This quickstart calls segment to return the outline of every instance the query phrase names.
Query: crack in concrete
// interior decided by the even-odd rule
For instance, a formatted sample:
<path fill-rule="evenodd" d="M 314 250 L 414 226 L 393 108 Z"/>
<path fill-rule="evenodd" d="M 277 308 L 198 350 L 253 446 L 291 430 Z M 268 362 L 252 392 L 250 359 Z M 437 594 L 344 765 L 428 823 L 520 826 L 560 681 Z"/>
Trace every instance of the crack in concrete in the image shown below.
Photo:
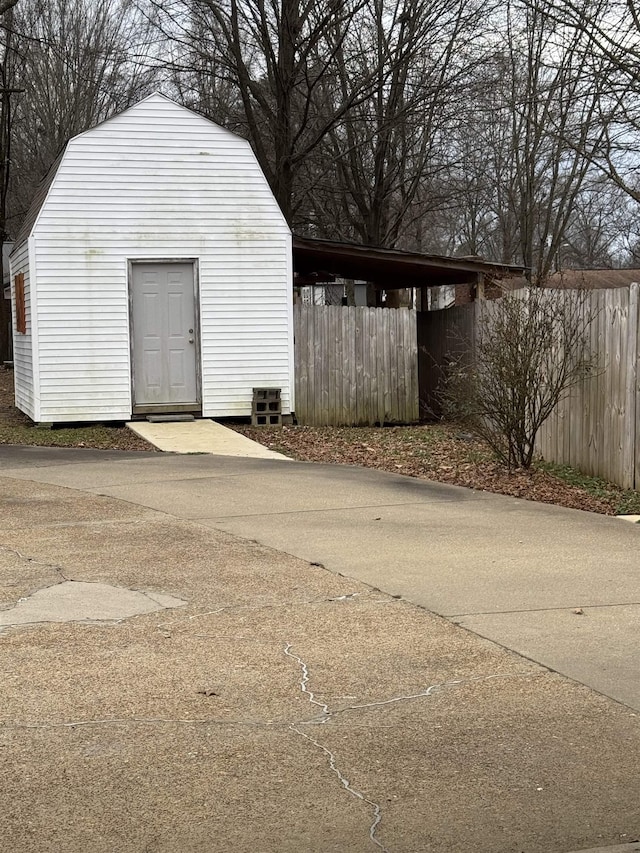
<path fill-rule="evenodd" d="M 306 663 L 296 654 L 290 651 L 292 647 L 291 644 L 287 644 L 284 649 L 284 654 L 289 657 L 293 658 L 300 665 L 302 672 L 302 678 L 300 682 L 300 686 L 301 692 L 307 696 L 310 703 L 315 705 L 321 708 L 325 718 L 324 722 L 330 717 L 331 713 L 327 704 L 319 702 L 315 699 L 315 695 L 312 691 L 308 689 L 309 675 Z"/>
<path fill-rule="evenodd" d="M 519 609 L 490 611 L 481 611 L 451 614 L 444 617 L 449 620 L 455 620 L 456 625 L 461 619 L 483 616 L 495 616 L 553 612 L 570 611 L 577 607 L 588 609 L 601 609 L 638 606 L 640 605 L 640 601 L 633 601 L 602 603 L 587 603 L 582 601 L 579 603 L 566 604 L 561 606 Z"/>
<path fill-rule="evenodd" d="M 344 789 L 355 798 L 370 806 L 373 811 L 373 820 L 369 828 L 369 837 L 371 842 L 386 853 L 391 853 L 376 837 L 376 833 L 382 818 L 381 806 L 353 787 L 346 776 L 342 772 L 338 766 L 335 754 L 329 749 L 292 723 L 289 728 L 307 740 L 314 746 L 322 751 L 328 758 L 330 770 L 335 773 Z M 332 714 L 327 704 L 320 702 L 315 698 L 315 694 L 308 687 L 310 678 L 307 664 L 295 653 L 291 651 L 293 645 L 286 643 L 283 653 L 297 662 L 301 669 L 302 675 L 300 682 L 300 690 L 308 699 L 310 703 L 322 708 L 322 718 L 318 720 L 323 723 L 330 719 Z"/>
<path fill-rule="evenodd" d="M 239 727 L 273 730 L 290 731 L 303 738 L 326 757 L 330 771 L 337 777 L 343 789 L 370 809 L 372 816 L 368 834 L 370 842 L 384 853 L 391 853 L 390 849 L 376 836 L 383 817 L 381 805 L 353 786 L 339 766 L 336 754 L 310 734 L 304 731 L 300 726 L 324 724 L 339 714 L 371 708 L 387 706 L 431 696 L 436 690 L 459 685 L 496 679 L 541 676 L 547 673 L 540 672 L 501 673 L 475 676 L 436 683 L 419 692 L 395 696 L 385 699 L 352 705 L 332 711 L 327 703 L 318 700 L 309 686 L 310 678 L 309 666 L 293 649 L 292 644 L 286 643 L 283 654 L 296 662 L 300 668 L 301 676 L 299 683 L 300 691 L 310 703 L 320 709 L 321 713 L 310 719 L 294 722 L 283 720 L 250 720 L 207 718 L 191 719 L 187 718 L 143 717 L 115 718 L 33 723 L 7 722 L 0 724 L 0 731 L 13 729 L 30 730 L 74 729 L 84 727 L 99 727 L 133 725 L 161 725 Z M 354 698 L 345 696 L 336 698 Z"/>
<path fill-rule="evenodd" d="M 388 699 L 348 706 L 331 711 L 326 715 L 320 715 L 307 721 L 302 721 L 301 724 L 323 724 L 335 716 L 352 711 L 384 706 L 429 697 L 437 690 L 460 685 L 497 679 L 503 679 L 530 677 L 539 677 L 546 674 L 545 672 L 521 672 L 519 673 L 502 673 L 477 676 L 435 683 L 418 693 L 395 696 Z"/>
<path fill-rule="evenodd" d="M 337 765 L 337 760 L 335 754 L 329 749 L 301 730 L 292 723 L 290 729 L 300 735 L 325 754 L 329 760 L 329 766 L 332 772 L 336 774 L 343 788 L 353 796 L 369 806 L 373 809 L 373 820 L 369 829 L 369 837 L 372 843 L 386 853 L 390 853 L 389 849 L 381 842 L 376 837 L 376 832 L 382 819 L 382 813 L 380 805 L 372 800 L 366 797 L 363 793 L 352 787 L 349 781 L 343 774 Z"/>
<path fill-rule="evenodd" d="M 381 806 L 353 787 L 338 767 L 336 754 L 298 727 L 304 725 L 324 725 L 339 714 L 411 701 L 432 696 L 437 690 L 476 682 L 484 682 L 497 679 L 506 678 L 538 677 L 547 674 L 543 672 L 502 673 L 474 676 L 435 683 L 416 693 L 395 696 L 387 699 L 347 706 L 333 711 L 328 705 L 316 699 L 313 691 L 309 689 L 310 674 L 308 664 L 292 650 L 292 645 L 287 643 L 284 648 L 284 654 L 297 662 L 301 670 L 300 690 L 308 699 L 310 703 L 322 709 L 321 713 L 309 720 L 304 720 L 290 724 L 290 729 L 303 737 L 326 755 L 329 760 L 329 767 L 338 777 L 343 787 L 353 796 L 370 806 L 373 810 L 373 819 L 369 832 L 370 841 L 387 853 L 391 853 L 375 836 L 382 819 Z"/>
<path fill-rule="evenodd" d="M 34 565 L 49 569 L 56 573 L 60 579 L 60 583 L 72 580 L 72 579 L 65 576 L 62 567 L 41 561 L 36 558 L 28 556 L 17 550 L 4 545 L 0 545 L 0 551 L 17 556 L 20 559 L 28 563 L 34 564 Z"/>
<path fill-rule="evenodd" d="M 215 522 L 222 522 L 239 518 L 246 518 L 293 515 L 302 515 L 314 513 L 325 513 L 351 511 L 393 509 L 399 507 L 403 509 L 412 506 L 420 507 L 425 504 L 413 500 L 399 501 L 393 503 L 353 504 L 343 506 L 321 507 L 313 507 L 305 509 L 297 509 L 268 512 L 248 512 L 230 515 L 217 515 L 212 518 Z M 451 497 L 431 497 L 426 504 L 456 503 L 460 500 L 459 496 Z M 485 496 L 481 494 L 466 496 L 465 501 L 480 500 Z M 196 516 L 193 520 L 199 521 L 200 519 L 209 520 L 207 516 Z"/>
<path fill-rule="evenodd" d="M 352 600 L 357 597 L 366 595 L 370 593 L 354 592 L 335 597 L 320 597 L 309 599 L 291 600 L 275 603 L 253 604 L 229 604 L 206 612 L 193 614 L 185 618 L 187 622 L 228 611 L 247 610 L 260 610 L 277 609 L 302 605 L 307 606 L 317 604 L 340 602 Z M 185 626 L 185 620 L 176 620 L 172 622 L 156 623 L 156 629 L 169 630 L 178 626 Z M 370 601 L 381 604 L 395 603 L 395 600 L 387 597 L 372 597 Z"/>
<path fill-rule="evenodd" d="M 317 601 L 328 602 L 335 602 L 349 600 L 359 597 L 365 594 L 361 592 L 354 592 L 335 597 L 320 599 Z M 310 603 L 314 603 L 313 599 Z M 381 598 L 380 601 L 384 601 Z"/>

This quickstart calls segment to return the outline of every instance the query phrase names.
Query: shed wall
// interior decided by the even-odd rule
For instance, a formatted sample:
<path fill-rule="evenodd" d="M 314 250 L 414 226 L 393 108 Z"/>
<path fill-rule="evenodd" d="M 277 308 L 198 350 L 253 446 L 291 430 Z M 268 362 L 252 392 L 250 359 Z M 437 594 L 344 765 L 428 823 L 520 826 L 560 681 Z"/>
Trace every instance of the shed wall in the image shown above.
<path fill-rule="evenodd" d="M 122 419 L 131 415 L 131 365 L 129 335 L 128 259 L 199 259 L 200 327 L 203 416 L 249 415 L 254 385 L 282 387 L 283 412 L 292 411 L 293 352 L 291 326 L 291 235 L 248 143 L 160 96 L 153 96 L 128 111 L 70 141 L 33 231 L 38 278 L 41 421 Z"/>
<path fill-rule="evenodd" d="M 38 419 L 37 405 L 36 384 L 34 376 L 33 337 L 33 319 L 31 285 L 29 257 L 29 241 L 24 241 L 13 253 L 10 264 L 13 349 L 16 406 L 34 420 Z M 18 333 L 16 329 L 16 312 L 14 278 L 19 272 L 24 275 L 25 310 L 26 314 L 26 334 Z"/>

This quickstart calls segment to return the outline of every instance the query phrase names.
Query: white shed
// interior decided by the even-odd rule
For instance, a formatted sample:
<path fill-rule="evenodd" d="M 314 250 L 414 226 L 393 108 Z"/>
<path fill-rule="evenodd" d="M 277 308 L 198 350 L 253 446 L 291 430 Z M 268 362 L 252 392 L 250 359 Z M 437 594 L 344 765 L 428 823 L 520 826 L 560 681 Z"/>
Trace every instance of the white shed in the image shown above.
<path fill-rule="evenodd" d="M 254 387 L 281 388 L 282 414 L 293 412 L 292 236 L 248 142 L 158 93 L 69 141 L 39 191 L 19 233 L 11 257 L 11 267 L 16 405 L 36 422 L 120 421 L 151 413 L 195 412 L 207 417 L 250 416 Z"/>

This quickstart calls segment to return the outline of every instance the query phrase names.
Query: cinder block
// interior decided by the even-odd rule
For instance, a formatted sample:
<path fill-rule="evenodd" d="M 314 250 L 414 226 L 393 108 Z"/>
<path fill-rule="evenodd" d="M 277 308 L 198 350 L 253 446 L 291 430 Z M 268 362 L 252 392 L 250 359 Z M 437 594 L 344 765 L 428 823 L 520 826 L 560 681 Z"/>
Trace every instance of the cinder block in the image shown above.
<path fill-rule="evenodd" d="M 282 414 L 266 413 L 261 414 L 252 414 L 252 426 L 282 426 Z"/>
<path fill-rule="evenodd" d="M 253 388 L 253 397 L 254 401 L 260 400 L 261 401 L 273 401 L 280 400 L 281 394 L 281 389 L 277 388 Z"/>
<path fill-rule="evenodd" d="M 257 426 L 282 426 L 282 412 L 281 389 L 277 388 L 253 388 L 252 415 L 252 425 Z"/>
<path fill-rule="evenodd" d="M 280 414 L 282 409 L 281 401 L 254 401 L 252 411 L 255 414 L 264 414 L 269 413 Z"/>

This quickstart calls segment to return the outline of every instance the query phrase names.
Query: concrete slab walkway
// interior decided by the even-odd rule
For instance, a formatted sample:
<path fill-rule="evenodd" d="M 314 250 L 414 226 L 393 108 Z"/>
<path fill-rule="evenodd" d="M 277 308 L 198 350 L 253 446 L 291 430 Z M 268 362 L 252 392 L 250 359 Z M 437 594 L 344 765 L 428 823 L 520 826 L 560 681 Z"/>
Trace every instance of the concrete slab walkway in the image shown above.
<path fill-rule="evenodd" d="M 153 423 L 146 421 L 135 421 L 127 423 L 128 428 L 154 446 L 163 451 L 184 454 L 197 454 L 202 453 L 245 458 L 276 459 L 288 461 L 288 457 L 269 449 L 237 432 L 209 419 L 198 419 L 193 421 L 180 422 Z"/>
<path fill-rule="evenodd" d="M 638 606 L 638 527 L 604 518 L 358 469 L 217 456 L 166 456 L 0 447 L 0 607 L 8 624 L 0 634 L 0 748 L 2 753 L 0 837 L 11 852 L 182 853 L 236 851 L 243 853 L 374 853 L 564 853 L 636 842 L 639 837 L 640 716 L 634 705 L 636 633 L 629 621 L 616 622 L 615 613 Z M 183 606 L 101 624 L 45 622 L 11 626 L 10 610 L 22 598 L 64 583 L 113 586 Z M 625 706 L 455 624 L 463 616 L 507 617 L 516 605 L 530 608 L 521 619 L 545 618 L 533 640 L 549 642 L 553 655 L 563 645 L 568 669 L 592 650 L 595 657 L 583 680 L 589 685 L 617 655 L 619 668 L 611 690 L 631 684 Z M 409 599 L 437 605 L 447 620 L 415 606 Z M 591 616 L 596 601 L 609 614 L 606 626 Z M 554 641 L 559 631 L 553 608 L 572 630 Z M 519 642 L 515 627 L 507 644 Z"/>

